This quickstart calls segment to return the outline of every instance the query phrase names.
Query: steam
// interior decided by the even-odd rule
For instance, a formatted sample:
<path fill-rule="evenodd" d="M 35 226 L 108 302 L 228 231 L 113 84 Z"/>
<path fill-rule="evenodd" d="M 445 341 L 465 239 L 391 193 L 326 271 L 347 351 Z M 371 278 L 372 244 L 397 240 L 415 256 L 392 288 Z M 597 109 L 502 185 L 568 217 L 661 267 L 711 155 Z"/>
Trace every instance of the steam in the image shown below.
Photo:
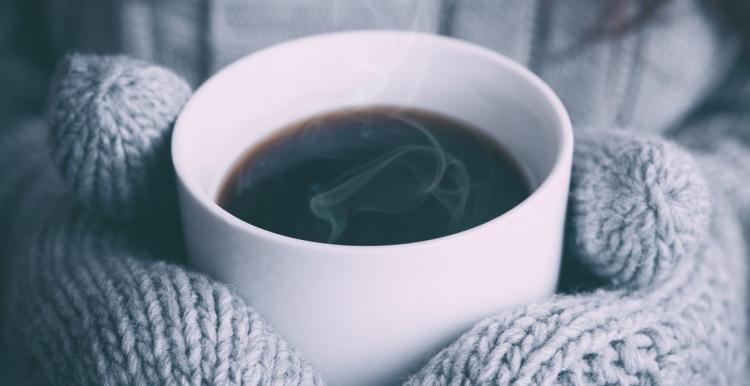
<path fill-rule="evenodd" d="M 364 211 L 393 214 L 406 212 L 417 208 L 433 198 L 446 210 L 449 217 L 448 227 L 456 226 L 464 215 L 470 188 L 469 176 L 466 168 L 462 161 L 445 151 L 438 141 L 428 130 L 418 123 L 406 118 L 393 115 L 420 132 L 427 140 L 427 145 L 407 144 L 389 151 L 372 160 L 348 170 L 337 177 L 320 192 L 313 196 L 309 202 L 309 208 L 314 215 L 327 223 L 331 227 L 327 242 L 335 242 L 344 232 L 350 219 L 359 212 Z M 400 181 L 399 185 L 394 185 L 392 181 Z"/>
<path fill-rule="evenodd" d="M 444 150 L 440 143 L 425 127 L 414 121 L 395 114 L 391 116 L 408 124 L 424 136 L 427 143 L 423 145 L 411 144 L 398 147 L 341 174 L 309 199 L 309 208 L 313 215 L 327 224 L 330 229 L 327 242 L 334 243 L 341 237 L 350 221 L 356 214 L 364 211 L 389 214 L 405 213 L 415 209 L 433 199 L 445 210 L 449 218 L 447 228 L 457 227 L 464 216 L 472 184 L 466 167 L 462 161 Z M 411 54 L 417 41 L 418 34 L 406 39 L 391 55 L 373 62 L 369 55 L 364 52 L 354 64 L 362 73 L 367 82 L 366 86 L 342 97 L 344 104 L 357 105 L 366 105 L 388 90 L 402 65 L 414 70 L 408 84 L 399 84 L 400 91 L 404 94 L 399 104 L 406 106 L 420 93 L 425 80 L 426 68 L 432 57 L 428 54 L 416 56 Z M 376 2 L 361 2 L 361 13 L 372 18 L 372 24 L 382 29 L 396 29 L 408 31 L 429 31 L 433 20 L 435 2 L 419 0 L 411 3 L 413 10 L 406 11 L 399 9 L 399 14 L 409 15 L 397 25 L 393 25 L 394 15 L 385 13 L 382 7 Z M 333 17 L 333 25 L 339 25 L 338 17 L 348 17 L 348 13 L 337 0 L 329 17 Z M 363 128 L 369 123 L 362 121 Z"/>
<path fill-rule="evenodd" d="M 351 65 L 360 71 L 356 76 L 365 81 L 359 88 L 339 98 L 341 102 L 354 105 L 370 103 L 375 98 L 387 92 L 395 82 L 404 98 L 403 104 L 413 100 L 421 90 L 426 80 L 427 67 L 432 58 L 432 54 L 413 55 L 416 45 L 430 44 L 420 39 L 418 33 L 406 36 L 392 52 L 373 61 L 369 45 L 362 45 L 355 54 L 350 56 L 355 59 Z M 364 1 L 353 4 L 345 0 L 332 2 L 331 12 L 327 14 L 332 25 L 341 30 L 351 30 L 350 21 L 352 8 L 356 8 L 356 14 L 363 15 L 363 23 L 367 24 L 369 29 L 378 30 L 398 30 L 404 32 L 438 32 L 434 26 L 438 3 L 430 0 L 418 0 L 400 3 L 396 6 L 385 6 L 379 1 Z M 402 72 L 401 68 L 410 68 L 410 81 L 406 84 L 397 80 L 397 73 Z"/>

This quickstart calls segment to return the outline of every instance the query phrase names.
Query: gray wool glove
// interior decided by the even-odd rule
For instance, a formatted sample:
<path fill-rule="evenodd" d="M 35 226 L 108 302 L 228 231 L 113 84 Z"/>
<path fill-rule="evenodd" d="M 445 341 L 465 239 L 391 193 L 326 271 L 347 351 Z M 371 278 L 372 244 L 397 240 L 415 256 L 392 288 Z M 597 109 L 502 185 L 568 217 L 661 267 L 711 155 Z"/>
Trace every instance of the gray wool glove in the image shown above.
<path fill-rule="evenodd" d="M 49 144 L 59 175 L 50 169 L 45 178 L 60 179 L 62 191 L 34 193 L 54 209 L 38 214 L 27 244 L 15 254 L 9 307 L 8 341 L 16 354 L 16 370 L 44 384 L 197 384 L 304 385 L 324 383 L 313 366 L 281 338 L 230 287 L 184 267 L 169 156 L 170 127 L 190 93 L 189 86 L 168 70 L 130 58 L 72 55 L 60 65 L 49 99 Z M 433 357 L 404 382 L 410 385 L 735 385 L 745 380 L 746 284 L 745 252 L 739 226 L 719 200 L 713 200 L 691 157 L 663 139 L 614 130 L 578 132 L 570 200 L 567 262 L 598 277 L 595 290 L 573 283 L 572 290 L 540 302 L 512 309 L 484 320 Z"/>

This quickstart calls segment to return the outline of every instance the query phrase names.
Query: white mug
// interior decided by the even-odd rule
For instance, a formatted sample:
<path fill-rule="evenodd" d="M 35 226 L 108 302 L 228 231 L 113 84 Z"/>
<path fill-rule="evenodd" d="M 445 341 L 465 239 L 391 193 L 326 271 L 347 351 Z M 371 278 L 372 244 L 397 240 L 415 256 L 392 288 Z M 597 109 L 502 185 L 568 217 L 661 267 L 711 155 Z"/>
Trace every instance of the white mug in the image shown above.
<path fill-rule="evenodd" d="M 551 89 L 524 67 L 497 53 L 459 40 L 420 33 L 387 31 L 358 31 L 315 36 L 291 41 L 250 54 L 219 72 L 198 89 L 177 119 L 172 140 L 172 155 L 178 178 L 178 189 L 189 260 L 195 268 L 232 285 L 275 329 L 319 367 L 326 382 L 335 385 L 389 384 L 401 381 L 443 347 L 480 320 L 514 306 L 551 296 L 557 284 L 574 137 L 566 110 Z M 266 231 L 236 218 L 216 204 L 217 194 L 230 167 L 248 148 L 291 123 L 322 112 L 363 105 L 403 106 L 438 112 L 465 122 L 497 140 L 522 167 L 533 188 L 532 194 L 513 209 L 479 226 L 440 238 L 406 244 L 375 246 L 344 246 L 300 240 Z"/>

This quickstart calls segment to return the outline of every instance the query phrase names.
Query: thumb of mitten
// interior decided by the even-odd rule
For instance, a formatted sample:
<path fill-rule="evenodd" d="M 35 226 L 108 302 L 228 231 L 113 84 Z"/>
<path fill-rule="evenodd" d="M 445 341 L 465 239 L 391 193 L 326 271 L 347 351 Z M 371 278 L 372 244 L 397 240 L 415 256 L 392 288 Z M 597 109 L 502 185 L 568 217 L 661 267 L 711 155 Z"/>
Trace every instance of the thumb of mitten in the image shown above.
<path fill-rule="evenodd" d="M 692 253 L 706 234 L 710 210 L 708 190 L 691 157 L 678 147 L 660 138 L 615 131 L 607 132 L 583 132 L 577 136 L 570 196 L 570 221 L 573 253 L 597 275 L 617 286 L 640 288 L 660 279 L 671 272 L 679 261 Z"/>
<path fill-rule="evenodd" d="M 181 78 L 167 69 L 142 61 L 120 56 L 105 56 L 72 54 L 64 58 L 59 65 L 51 85 L 48 113 L 52 153 L 62 173 L 70 183 L 74 193 L 83 204 L 113 218 L 127 220 L 156 214 L 156 209 L 172 208 L 174 191 L 173 174 L 169 154 L 169 142 L 173 122 L 191 93 L 190 86 Z"/>

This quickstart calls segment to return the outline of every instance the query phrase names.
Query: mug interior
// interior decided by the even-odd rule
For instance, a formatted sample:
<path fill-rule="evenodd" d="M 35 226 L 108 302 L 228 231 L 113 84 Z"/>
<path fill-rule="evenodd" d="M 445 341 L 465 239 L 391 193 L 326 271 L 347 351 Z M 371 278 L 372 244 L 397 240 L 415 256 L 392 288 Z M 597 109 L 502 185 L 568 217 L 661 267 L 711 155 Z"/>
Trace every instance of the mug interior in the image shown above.
<path fill-rule="evenodd" d="M 521 66 L 497 53 L 454 39 L 412 32 L 361 31 L 317 36 L 293 41 L 254 53 L 227 67 L 202 86 L 184 108 L 175 127 L 173 138 L 173 158 L 177 172 L 184 184 L 206 204 L 216 206 L 215 199 L 228 172 L 245 151 L 274 132 L 307 117 L 344 108 L 369 105 L 411 107 L 447 115 L 485 132 L 501 144 L 521 166 L 533 190 L 537 189 L 551 173 L 564 147 L 571 145 L 569 121 L 560 101 L 542 81 Z"/>

